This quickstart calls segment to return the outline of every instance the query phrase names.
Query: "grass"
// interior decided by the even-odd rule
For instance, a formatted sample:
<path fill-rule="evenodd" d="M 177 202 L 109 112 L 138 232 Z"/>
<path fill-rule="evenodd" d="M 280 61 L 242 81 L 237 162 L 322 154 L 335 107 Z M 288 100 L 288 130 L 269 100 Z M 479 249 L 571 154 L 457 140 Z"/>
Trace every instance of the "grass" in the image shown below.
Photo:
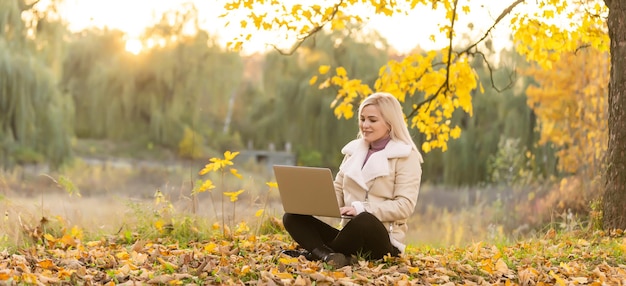
<path fill-rule="evenodd" d="M 131 281 L 161 284 L 253 284 L 264 283 L 305 284 L 309 283 L 332 284 L 344 283 L 369 284 L 507 284 L 577 284 L 610 283 L 625 279 L 626 239 L 620 231 L 605 234 L 571 215 L 556 216 L 551 224 L 520 236 L 508 230 L 502 222 L 513 218 L 504 218 L 502 205 L 485 200 L 473 201 L 461 198 L 459 203 L 451 205 L 438 205 L 436 197 L 443 190 L 423 185 L 419 206 L 410 221 L 409 246 L 406 254 L 398 258 L 388 257 L 380 261 L 360 260 L 358 264 L 344 269 L 336 269 L 320 262 L 279 256 L 279 250 L 296 246 L 281 226 L 281 210 L 277 192 L 263 183 L 269 180 L 266 174 L 246 175 L 244 180 L 228 177 L 218 185 L 227 186 L 229 190 L 213 190 L 211 194 L 198 193 L 195 201 L 191 195 L 197 176 L 190 168 L 120 167 L 101 167 L 79 162 L 72 167 L 62 170 L 63 181 L 59 180 L 61 173 L 41 175 L 22 169 L 0 173 L 0 211 L 5 214 L 0 229 L 0 265 L 6 266 L 0 273 L 0 283 L 34 284 L 39 283 L 49 284 L 122 283 Z M 225 201 L 225 207 L 221 209 L 220 192 L 245 189 L 235 202 Z M 204 177 L 218 182 L 222 177 L 212 173 Z"/>

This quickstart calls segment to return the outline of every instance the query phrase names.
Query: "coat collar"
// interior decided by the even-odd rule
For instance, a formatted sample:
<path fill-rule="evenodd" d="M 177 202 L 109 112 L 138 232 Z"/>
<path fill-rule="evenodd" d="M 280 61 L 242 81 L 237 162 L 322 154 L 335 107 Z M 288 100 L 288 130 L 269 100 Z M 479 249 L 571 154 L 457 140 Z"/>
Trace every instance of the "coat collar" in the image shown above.
<path fill-rule="evenodd" d="M 384 149 L 374 153 L 371 155 L 365 165 L 363 164 L 370 145 L 361 138 L 348 142 L 341 151 L 344 155 L 348 156 L 340 167 L 345 176 L 349 177 L 365 190 L 369 189 L 367 182 L 371 181 L 377 177 L 389 175 L 390 172 L 389 168 L 388 159 L 408 157 L 412 150 L 412 146 L 400 141 L 392 140 L 388 143 Z"/>

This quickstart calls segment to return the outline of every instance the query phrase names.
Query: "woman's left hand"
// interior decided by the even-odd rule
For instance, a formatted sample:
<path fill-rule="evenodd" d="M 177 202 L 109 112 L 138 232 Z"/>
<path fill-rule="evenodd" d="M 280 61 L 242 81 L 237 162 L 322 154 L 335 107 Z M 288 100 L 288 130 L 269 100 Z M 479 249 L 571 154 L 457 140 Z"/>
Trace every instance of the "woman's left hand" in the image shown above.
<path fill-rule="evenodd" d="M 341 215 L 352 216 L 356 216 L 357 214 L 357 212 L 355 208 L 350 206 L 345 206 L 347 207 L 341 207 L 340 209 Z"/>

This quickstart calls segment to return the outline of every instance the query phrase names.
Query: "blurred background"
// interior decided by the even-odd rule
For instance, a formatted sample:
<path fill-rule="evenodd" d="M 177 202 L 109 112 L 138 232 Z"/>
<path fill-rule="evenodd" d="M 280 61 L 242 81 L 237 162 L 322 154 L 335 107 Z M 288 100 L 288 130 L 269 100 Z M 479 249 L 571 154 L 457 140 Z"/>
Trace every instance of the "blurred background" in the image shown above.
<path fill-rule="evenodd" d="M 128 12 L 143 9 L 126 2 L 79 6 L 88 1 L 48 1 L 32 2 L 0 0 L 0 115 L 0 196 L 6 214 L 48 213 L 62 215 L 84 225 L 113 229 L 122 221 L 130 202 L 152 201 L 157 190 L 182 211 L 189 209 L 190 195 L 200 180 L 198 172 L 213 157 L 221 157 L 225 151 L 241 152 L 233 162 L 244 178 L 231 188 L 247 190 L 241 196 L 240 217 L 251 215 L 267 190 L 265 182 L 273 180 L 270 168 L 274 163 L 330 167 L 335 173 L 342 159 L 341 148 L 357 134 L 357 120 L 336 119 L 329 104 L 336 98 L 331 88 L 322 90 L 308 84 L 320 65 L 344 66 L 350 75 L 374 86 L 379 67 L 391 60 L 400 60 L 408 53 L 425 53 L 427 49 L 417 43 L 411 47 L 392 45 L 381 31 L 352 27 L 349 32 L 322 32 L 304 43 L 293 55 L 283 55 L 267 47 L 237 52 L 225 48 L 221 25 L 205 21 L 200 12 L 211 8 L 184 2 L 152 10 L 148 22 L 128 27 L 102 24 L 96 14 L 85 12 L 109 9 L 118 21 L 134 16 Z M 606 138 L 606 103 L 603 89 L 608 77 L 608 56 L 591 54 L 567 58 L 550 74 L 527 64 L 509 45 L 488 45 L 486 55 L 497 65 L 487 66 L 478 58 L 472 64 L 485 89 L 473 93 L 474 114 L 456 113 L 452 119 L 464 129 L 460 138 L 450 141 L 446 152 L 437 149 L 424 154 L 422 191 L 412 223 L 411 243 L 451 244 L 460 245 L 483 239 L 511 239 L 543 232 L 547 225 L 570 228 L 591 224 L 597 195 L 599 169 Z M 207 194 L 200 199 L 197 215 L 218 216 Z M 270 204 L 276 217 L 282 212 L 274 191 Z M 83 197 L 68 199 L 68 185 Z M 411 130 L 418 147 L 423 139 L 417 130 Z M 407 97 L 407 109 L 414 103 Z"/>

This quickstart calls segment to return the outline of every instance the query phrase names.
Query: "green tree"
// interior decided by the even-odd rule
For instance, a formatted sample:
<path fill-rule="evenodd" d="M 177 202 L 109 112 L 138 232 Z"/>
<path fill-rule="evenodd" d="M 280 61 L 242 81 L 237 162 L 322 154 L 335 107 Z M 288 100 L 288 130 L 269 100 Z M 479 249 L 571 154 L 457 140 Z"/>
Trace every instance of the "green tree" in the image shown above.
<path fill-rule="evenodd" d="M 5 167 L 18 163 L 39 162 L 48 160 L 53 167 L 60 166 L 70 155 L 71 124 L 73 109 L 71 99 L 57 87 L 61 72 L 61 64 L 65 50 L 63 39 L 67 32 L 63 23 L 57 21 L 58 17 L 55 12 L 55 0 L 45 8 L 36 1 L 27 5 L 27 1 L 16 0 L 1 0 L 0 5 L 0 69 L 0 153 Z"/>
<path fill-rule="evenodd" d="M 295 146 L 299 159 L 308 161 L 301 163 L 337 167 L 341 159 L 340 148 L 356 136 L 358 128 L 355 121 L 337 121 L 329 107 L 333 100 L 328 91 L 311 89 L 309 83 L 310 75 L 316 72 L 322 62 L 331 62 L 343 65 L 349 70 L 367 80 L 371 81 L 375 79 L 378 66 L 387 59 L 386 49 L 376 47 L 371 43 L 382 39 L 377 34 L 365 35 L 368 40 L 358 40 L 352 35 L 320 33 L 307 41 L 292 56 L 285 56 L 278 52 L 269 53 L 263 61 L 262 80 L 256 87 L 257 95 L 252 98 L 252 103 L 241 102 L 250 107 L 247 114 L 240 114 L 248 118 L 237 127 L 243 130 L 244 137 L 255 142 L 256 146 L 264 149 L 272 142 L 279 148 L 288 142 Z"/>
<path fill-rule="evenodd" d="M 193 140 L 215 144 L 215 135 L 221 131 L 227 116 L 224 106 L 228 104 L 229 96 L 238 91 L 242 76 L 242 63 L 238 54 L 226 51 L 216 43 L 215 39 L 199 27 L 197 11 L 193 5 L 184 5 L 176 10 L 166 12 L 155 25 L 147 28 L 141 37 L 145 49 L 136 56 L 125 50 L 125 35 L 119 31 L 90 29 L 74 35 L 69 48 L 69 55 L 64 65 L 65 74 L 62 85 L 72 94 L 76 107 L 76 134 L 81 138 L 86 138 L 141 142 L 146 141 L 162 145 L 177 151 L 182 140 L 186 140 L 184 130 L 200 137 Z M 198 156 L 197 150 L 187 150 Z M 214 140 L 204 140 L 209 137 Z"/>

